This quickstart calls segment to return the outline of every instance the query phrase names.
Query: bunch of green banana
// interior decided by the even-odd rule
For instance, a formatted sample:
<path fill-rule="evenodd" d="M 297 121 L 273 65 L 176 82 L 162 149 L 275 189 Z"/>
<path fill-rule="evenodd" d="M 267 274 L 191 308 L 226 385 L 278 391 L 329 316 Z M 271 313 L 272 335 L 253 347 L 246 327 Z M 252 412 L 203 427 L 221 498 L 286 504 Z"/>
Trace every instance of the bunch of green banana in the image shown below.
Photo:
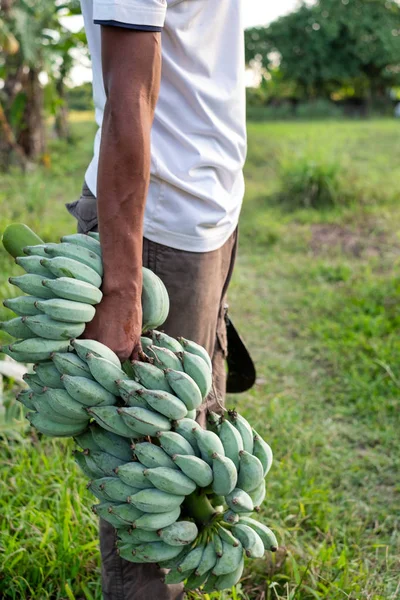
<path fill-rule="evenodd" d="M 278 543 L 272 531 L 251 517 L 252 511 L 259 511 L 266 494 L 265 478 L 272 465 L 272 449 L 239 413 L 230 410 L 223 415 L 208 413 L 208 429 L 203 429 L 196 421 L 196 412 L 211 389 L 212 369 L 210 357 L 201 346 L 184 338 L 175 339 L 156 329 L 168 317 L 169 301 L 165 287 L 153 272 L 143 269 L 143 331 L 141 360 L 122 364 L 113 351 L 95 340 L 79 339 L 102 297 L 100 289 L 103 270 L 98 234 L 64 236 L 59 244 L 45 244 L 24 226 L 15 225 L 4 233 L 5 246 L 27 274 L 9 280 L 27 294 L 4 302 L 17 316 L 0 327 L 18 340 L 2 350 L 17 360 L 35 365 L 24 377 L 27 386 L 17 398 L 30 411 L 26 417 L 43 434 L 51 436 L 72 436 L 80 449 L 75 452 L 75 460 L 89 480 L 88 488 L 98 500 L 92 511 L 117 528 L 119 553 L 124 559 L 135 562 L 156 562 L 169 570 L 166 583 L 185 582 L 186 589 L 201 588 L 205 592 L 230 588 L 238 582 L 243 572 L 244 557 L 261 558 L 266 550 L 275 552 Z"/>

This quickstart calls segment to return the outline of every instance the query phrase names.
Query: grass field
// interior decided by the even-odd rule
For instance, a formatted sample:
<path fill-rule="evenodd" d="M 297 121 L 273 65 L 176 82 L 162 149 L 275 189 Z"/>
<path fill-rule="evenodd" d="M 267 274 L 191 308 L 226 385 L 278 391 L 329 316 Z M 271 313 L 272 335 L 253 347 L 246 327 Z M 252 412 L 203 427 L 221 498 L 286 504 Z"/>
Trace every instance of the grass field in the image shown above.
<path fill-rule="evenodd" d="M 282 547 L 273 559 L 253 561 L 238 589 L 220 597 L 226 600 L 394 600 L 400 597 L 400 453 L 399 446 L 400 368 L 400 279 L 399 124 L 389 120 L 363 122 L 249 123 L 249 154 L 246 168 L 247 190 L 242 216 L 240 253 L 230 295 L 231 312 L 257 363 L 258 383 L 250 393 L 229 398 L 229 405 L 237 405 L 273 446 L 276 462 L 268 477 L 268 491 L 262 515 L 278 535 Z M 0 597 L 7 599 L 64 600 L 100 600 L 96 521 L 89 510 L 92 500 L 71 458 L 72 443 L 39 439 L 24 425 L 18 410 L 11 404 L 0 443 Z M 2 177 L 0 231 L 9 221 L 25 221 L 46 239 L 52 241 L 75 228 L 62 204 L 77 197 L 90 153 L 93 126 L 85 120 L 74 125 L 75 145 L 50 144 L 51 167 L 22 176 L 18 172 Z M 341 189 L 336 206 L 322 210 L 291 208 L 291 197 L 283 197 L 292 170 L 298 164 L 337 164 Z M 0 297 L 16 294 L 7 283 L 7 276 L 17 268 L 1 253 Z M 9 405 L 15 386 L 9 381 L 5 395 Z M 11 315 L 2 308 L 1 319 Z"/>

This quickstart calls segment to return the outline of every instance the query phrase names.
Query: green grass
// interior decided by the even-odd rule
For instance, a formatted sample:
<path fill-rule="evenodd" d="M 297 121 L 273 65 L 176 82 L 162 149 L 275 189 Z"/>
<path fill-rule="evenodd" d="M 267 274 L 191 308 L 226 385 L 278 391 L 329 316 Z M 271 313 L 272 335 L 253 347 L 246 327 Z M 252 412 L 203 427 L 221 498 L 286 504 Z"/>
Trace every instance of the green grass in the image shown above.
<path fill-rule="evenodd" d="M 242 214 L 240 254 L 230 293 L 231 314 L 251 349 L 258 367 L 258 383 L 251 392 L 229 399 L 229 405 L 237 405 L 273 446 L 276 461 L 269 475 L 263 519 L 276 530 L 282 547 L 275 557 L 250 562 L 238 591 L 208 598 L 260 600 L 393 600 L 400 597 L 400 485 L 399 416 L 400 394 L 400 348 L 398 337 L 400 318 L 399 236 L 400 214 L 398 183 L 400 175 L 398 123 L 388 120 L 362 122 L 250 123 L 246 198 Z M 89 509 L 92 501 L 71 458 L 72 443 L 38 439 L 17 420 L 4 425 L 0 453 L 2 479 L 0 493 L 0 598 L 100 600 L 99 567 L 95 520 Z M 75 125 L 78 145 L 67 147 L 55 144 L 51 147 L 52 166 L 21 177 L 17 172 L 2 178 L 0 229 L 11 220 L 24 220 L 51 241 L 74 228 L 73 220 L 64 212 L 63 204 L 77 196 L 91 147 L 92 125 L 82 122 Z M 340 163 L 345 168 L 348 203 L 321 210 L 294 209 L 277 201 L 285 187 L 281 170 L 282 162 L 301 160 L 306 156 Z M 9 296 L 12 292 L 5 279 L 15 268 L 4 254 L 0 255 L 0 296 Z M 9 381 L 6 398 L 10 399 L 13 391 Z"/>

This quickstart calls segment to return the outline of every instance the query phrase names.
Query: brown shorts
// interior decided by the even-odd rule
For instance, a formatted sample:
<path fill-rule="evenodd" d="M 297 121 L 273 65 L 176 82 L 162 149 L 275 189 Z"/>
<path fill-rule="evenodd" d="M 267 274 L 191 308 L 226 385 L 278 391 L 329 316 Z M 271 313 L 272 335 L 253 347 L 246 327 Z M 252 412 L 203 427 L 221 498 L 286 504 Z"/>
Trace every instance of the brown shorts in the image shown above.
<path fill-rule="evenodd" d="M 182 336 L 197 342 L 205 347 L 212 358 L 213 366 L 213 389 L 199 412 L 198 421 L 204 424 L 206 408 L 218 411 L 224 401 L 226 384 L 225 360 L 227 353 L 227 342 L 225 314 L 227 308 L 226 296 L 234 265 L 237 246 L 237 233 L 236 231 L 220 249 L 206 253 L 198 253 L 178 250 L 144 239 L 143 244 L 143 264 L 157 274 L 163 281 L 169 293 L 171 304 L 170 314 L 161 329 L 174 337 Z M 114 528 L 102 520 L 100 526 L 100 545 L 102 561 L 102 580 L 104 600 L 171 600 L 184 598 L 181 585 L 165 585 L 162 581 L 163 572 L 154 565 L 143 565 L 131 563 L 119 558 L 115 551 L 115 542 L 116 536 Z M 97 230 L 97 216 L 96 199 L 84 184 L 81 198 L 67 206 L 68 210 L 78 220 L 78 231 L 85 233 Z"/>

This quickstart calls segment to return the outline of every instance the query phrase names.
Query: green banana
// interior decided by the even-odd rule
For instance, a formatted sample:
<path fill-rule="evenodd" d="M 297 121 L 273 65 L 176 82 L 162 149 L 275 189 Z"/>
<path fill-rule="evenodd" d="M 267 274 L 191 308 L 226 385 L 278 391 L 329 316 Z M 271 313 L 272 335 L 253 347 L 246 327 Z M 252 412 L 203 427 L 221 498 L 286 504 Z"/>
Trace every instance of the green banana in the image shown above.
<path fill-rule="evenodd" d="M 264 479 L 260 482 L 259 486 L 249 493 L 254 505 L 254 510 L 258 512 L 260 511 L 260 507 L 262 504 L 265 498 L 266 494 L 266 488 L 265 481 Z"/>
<path fill-rule="evenodd" d="M 219 428 L 221 419 L 221 415 L 218 414 L 212 411 L 208 411 L 206 417 L 207 429 L 212 431 L 217 434 L 219 433 Z"/>
<path fill-rule="evenodd" d="M 134 546 L 127 544 L 128 545 L 119 546 L 117 550 L 117 553 L 119 557 L 127 561 L 135 563 L 142 563 L 142 561 L 140 557 L 139 558 L 134 556 L 133 554 Z"/>
<path fill-rule="evenodd" d="M 53 276 L 48 269 L 41 265 L 41 256 L 22 256 L 16 258 L 15 262 L 24 269 L 27 273 L 39 275 L 43 277 L 49 278 L 53 278 Z"/>
<path fill-rule="evenodd" d="M 196 456 L 200 456 L 200 452 L 198 447 L 196 438 L 193 433 L 193 429 L 201 427 L 194 419 L 187 417 L 179 420 L 174 426 L 174 430 L 187 440 L 192 447 Z"/>
<path fill-rule="evenodd" d="M 142 389 L 142 390 L 136 392 L 136 396 L 142 397 L 149 406 L 151 408 L 169 419 L 176 420 L 186 417 L 187 409 L 184 403 L 175 396 L 165 391 L 149 390 Z"/>
<path fill-rule="evenodd" d="M 43 276 L 34 274 L 25 274 L 23 275 L 9 278 L 9 283 L 18 287 L 24 292 L 33 296 L 46 299 L 54 297 L 54 295 L 51 290 L 48 289 L 42 285 Z"/>
<path fill-rule="evenodd" d="M 60 373 L 56 368 L 52 361 L 35 364 L 33 367 L 34 370 L 41 382 L 44 386 L 56 389 L 63 389 L 64 386 L 60 378 Z"/>
<path fill-rule="evenodd" d="M 97 505 L 93 505 L 92 508 L 93 512 L 98 516 L 112 525 L 113 527 L 118 528 L 126 526 L 126 523 L 121 519 L 115 515 L 110 512 L 110 507 L 111 509 L 114 503 L 109 502 L 105 502 Z"/>
<path fill-rule="evenodd" d="M 165 333 L 154 330 L 152 332 L 152 344 L 156 346 L 161 348 L 165 348 L 175 353 L 178 352 L 182 352 L 183 348 L 181 344 L 174 338 Z"/>
<path fill-rule="evenodd" d="M 101 257 L 102 253 L 101 250 L 101 246 L 99 242 L 85 234 L 77 233 L 75 234 L 67 235 L 62 237 L 61 240 L 62 243 L 74 244 L 76 246 L 85 248 L 97 254 Z"/>
<path fill-rule="evenodd" d="M 193 420 L 195 420 L 197 416 L 197 412 L 196 409 L 193 409 L 187 412 L 187 417 Z"/>
<path fill-rule="evenodd" d="M 98 273 L 93 269 L 78 261 L 70 258 L 62 257 L 58 257 L 54 258 L 41 258 L 41 264 L 48 269 L 55 277 L 60 278 L 65 277 L 85 282 L 90 284 L 97 288 L 101 288 L 102 279 Z"/>
<path fill-rule="evenodd" d="M 182 356 L 182 362 L 185 373 L 189 375 L 197 384 L 204 399 L 207 396 L 211 390 L 212 384 L 212 373 L 210 369 L 203 359 L 200 356 L 183 351 Z"/>
<path fill-rule="evenodd" d="M 215 591 L 215 585 L 218 580 L 217 576 L 210 573 L 204 586 L 201 593 L 206 594 L 211 593 Z"/>
<path fill-rule="evenodd" d="M 229 418 L 232 423 L 241 435 L 243 442 L 243 449 L 252 455 L 253 451 L 253 434 L 252 429 L 247 420 L 238 413 L 233 410 L 228 412 Z"/>
<path fill-rule="evenodd" d="M 200 561 L 197 567 L 195 572 L 197 576 L 201 576 L 207 573 L 212 570 L 216 563 L 218 557 L 217 556 L 213 542 L 208 542 L 205 547 Z"/>
<path fill-rule="evenodd" d="M 199 356 L 203 359 L 209 368 L 210 371 L 212 371 L 212 364 L 211 359 L 207 351 L 200 345 L 192 341 L 186 339 L 182 337 L 178 337 L 178 341 L 186 352 Z"/>
<path fill-rule="evenodd" d="M 121 397 L 124 401 L 127 406 L 134 407 L 139 407 L 149 409 L 150 407 L 144 399 L 140 395 L 138 392 L 133 392 L 129 393 L 125 392 L 122 388 L 119 388 L 119 393 Z M 140 387 L 140 390 L 145 388 Z"/>
<path fill-rule="evenodd" d="M 198 530 L 195 523 L 188 521 L 177 521 L 171 525 L 158 531 L 158 534 L 162 541 L 172 546 L 181 546 L 191 544 L 196 538 L 198 534 Z"/>
<path fill-rule="evenodd" d="M 17 395 L 16 400 L 23 404 L 25 407 L 32 411 L 35 411 L 36 409 L 32 400 L 32 390 L 28 389 L 22 391 Z"/>
<path fill-rule="evenodd" d="M 86 427 L 86 423 L 80 423 L 74 422 L 68 425 L 55 422 L 38 413 L 32 413 L 27 413 L 27 418 L 31 424 L 43 434 L 54 437 L 69 437 L 79 435 Z"/>
<path fill-rule="evenodd" d="M 223 521 L 229 524 L 234 524 L 238 522 L 239 522 L 240 517 L 239 514 L 236 513 L 230 510 L 226 510 L 223 516 Z"/>
<path fill-rule="evenodd" d="M 145 542 L 152 542 L 159 541 L 159 537 L 157 531 L 149 531 L 142 529 L 131 529 L 128 531 L 124 531 L 122 530 L 117 533 L 119 537 L 124 543 L 137 544 Z M 131 508 L 134 509 L 131 505 L 127 505 Z M 113 507 L 114 509 L 118 507 Z"/>
<path fill-rule="evenodd" d="M 190 478 L 175 468 L 172 469 L 167 467 L 155 467 L 157 468 L 146 469 L 143 474 L 148 478 L 155 488 L 171 494 L 184 496 L 189 495 L 195 491 L 196 485 Z"/>
<path fill-rule="evenodd" d="M 120 436 L 130 438 L 140 437 L 140 434 L 136 433 L 129 427 L 125 424 L 118 412 L 117 406 L 98 406 L 94 407 L 88 408 L 88 412 L 100 426 L 107 430 Z"/>
<path fill-rule="evenodd" d="M 127 439 L 110 432 L 106 431 L 102 428 L 94 425 L 91 429 L 91 434 L 95 443 L 99 448 L 99 449 L 112 455 L 124 461 L 129 461 L 133 459 L 133 453 L 130 444 Z"/>
<path fill-rule="evenodd" d="M 194 455 L 194 450 L 190 443 L 182 436 L 178 433 L 170 431 L 165 432 L 159 432 L 158 437 L 160 441 L 161 446 L 170 457 L 174 456 L 175 454 L 184 455 Z"/>
<path fill-rule="evenodd" d="M 87 235 L 92 238 L 100 242 L 100 236 L 98 232 L 94 232 L 90 231 Z"/>
<path fill-rule="evenodd" d="M 147 331 L 156 328 L 164 323 L 169 313 L 169 297 L 165 286 L 159 277 L 147 268 L 142 268 L 143 281 L 141 302 L 142 300 L 142 331 Z"/>
<path fill-rule="evenodd" d="M 118 387 L 120 391 L 122 390 L 126 392 L 126 394 L 134 394 L 136 391 L 144 389 L 142 385 L 133 380 L 124 378 L 125 379 L 120 379 L 116 381 Z"/>
<path fill-rule="evenodd" d="M 142 490 L 131 496 L 128 501 L 141 510 L 146 513 L 157 513 L 169 512 L 179 507 L 182 503 L 185 497 L 165 492 L 158 489 L 152 488 Z"/>
<path fill-rule="evenodd" d="M 3 305 L 7 308 L 11 310 L 16 314 L 20 316 L 37 315 L 41 313 L 37 308 L 35 304 L 40 298 L 32 296 L 20 296 L 13 298 L 7 299 L 3 301 Z"/>
<path fill-rule="evenodd" d="M 233 586 L 237 584 L 242 576 L 244 568 L 244 561 L 242 556 L 242 558 L 235 570 L 219 576 L 212 582 L 212 588 L 219 591 L 232 588 Z M 202 590 L 205 591 L 205 588 Z"/>
<path fill-rule="evenodd" d="M 202 402 L 202 394 L 196 382 L 188 375 L 182 371 L 170 370 L 166 369 L 165 374 L 166 380 L 173 391 L 184 403 L 188 410 L 198 409 Z"/>
<path fill-rule="evenodd" d="M 144 543 L 135 547 L 133 551 L 134 556 L 140 557 L 143 562 L 150 563 L 171 559 L 177 556 L 180 552 L 182 548 L 169 545 L 163 542 L 147 542 L 149 543 Z"/>
<path fill-rule="evenodd" d="M 79 376 L 88 378 L 92 379 L 89 368 L 84 360 L 80 359 L 75 353 L 69 352 L 67 353 L 56 353 L 52 355 L 52 360 L 55 366 L 61 375 Z"/>
<path fill-rule="evenodd" d="M 23 376 L 24 381 L 25 381 L 32 391 L 36 393 L 36 394 L 40 394 L 44 392 L 44 387 L 42 383 L 38 377 L 34 374 L 29 373 L 25 373 Z"/>
<path fill-rule="evenodd" d="M 95 340 L 87 339 L 74 339 L 72 344 L 77 353 L 80 358 L 86 362 L 86 358 L 89 353 L 101 358 L 104 358 L 113 363 L 120 368 L 121 364 L 116 354 L 109 348 L 103 344 Z"/>
<path fill-rule="evenodd" d="M 188 577 L 188 573 L 184 574 L 187 578 L 187 580 L 185 586 L 185 590 L 196 590 L 198 589 L 205 584 L 210 574 L 209 570 L 207 572 L 203 574 L 198 576 L 196 575 L 196 571 L 193 572 Z"/>
<path fill-rule="evenodd" d="M 86 459 L 86 455 L 82 452 L 74 451 L 74 459 L 77 464 L 85 475 L 92 480 L 103 476 L 102 472 L 93 464 L 89 466 Z"/>
<path fill-rule="evenodd" d="M 89 429 L 78 436 L 75 437 L 74 440 L 79 447 L 83 450 L 87 449 L 91 451 L 98 451 L 103 450 L 95 443 L 92 432 L 98 426 L 93 426 L 89 428 Z"/>
<path fill-rule="evenodd" d="M 48 361 L 54 352 L 68 352 L 69 348 L 70 348 L 69 341 L 64 341 L 48 340 L 41 338 L 32 338 L 13 343 L 8 347 L 15 357 L 19 357 L 18 361 L 25 362 L 33 362 Z M 25 360 L 28 356 L 29 360 Z"/>
<path fill-rule="evenodd" d="M 164 583 L 168 584 L 166 585 L 177 584 L 182 583 L 188 576 L 188 572 L 182 573 L 175 569 L 173 569 L 169 571 L 169 572 L 164 578 Z"/>
<path fill-rule="evenodd" d="M 58 413 L 51 404 L 48 397 L 44 394 L 35 394 L 35 393 L 31 395 L 31 400 L 35 408 L 39 414 L 53 422 L 69 426 L 74 424 L 75 426 L 80 425 L 83 422 L 77 419 L 72 419 L 64 414 Z"/>
<path fill-rule="evenodd" d="M 118 411 L 127 426 L 132 428 L 136 432 L 138 432 L 143 435 L 155 435 L 160 431 L 167 431 L 172 428 L 169 420 L 163 416 L 152 411 L 139 407 L 122 407 L 118 409 Z"/>
<path fill-rule="evenodd" d="M 140 517 L 134 522 L 134 527 L 139 529 L 143 529 L 149 531 L 157 531 L 172 524 L 179 518 L 181 510 L 180 507 L 177 507 L 172 510 L 168 512 L 160 513 L 150 513 L 144 514 Z"/>
<path fill-rule="evenodd" d="M 234 546 L 228 543 L 223 540 L 222 543 L 223 549 L 223 553 L 221 557 L 217 561 L 213 569 L 212 573 L 219 576 L 231 573 L 236 570 L 243 559 L 243 548 L 241 544 Z"/>
<path fill-rule="evenodd" d="M 173 469 L 177 468 L 174 462 L 164 450 L 155 444 L 148 442 L 143 442 L 134 445 L 134 452 L 139 461 L 148 468 L 164 467 Z"/>
<path fill-rule="evenodd" d="M 142 351 L 146 354 L 148 350 L 152 347 L 152 342 L 151 338 L 145 337 L 147 336 L 142 336 L 141 339 L 141 343 Z"/>
<path fill-rule="evenodd" d="M 240 453 L 240 462 L 238 478 L 238 487 L 247 492 L 251 492 L 259 486 L 264 477 L 263 472 L 263 467 L 259 459 L 243 449 Z"/>
<path fill-rule="evenodd" d="M 84 453 L 86 455 L 86 459 L 89 466 L 93 464 L 102 474 L 100 477 L 115 477 L 115 473 L 114 470 L 124 462 L 121 460 L 107 453 L 100 451 L 95 451 L 85 450 Z"/>
<path fill-rule="evenodd" d="M 139 462 L 130 462 L 120 466 L 115 471 L 120 480 L 126 484 L 139 489 L 145 489 L 153 487 L 152 483 L 144 476 L 145 465 Z"/>
<path fill-rule="evenodd" d="M 86 323 L 91 321 L 95 314 L 95 309 L 91 304 L 73 301 L 60 298 L 54 298 L 49 300 L 38 301 L 36 305 L 38 309 L 49 317 L 57 321 L 61 321 L 65 323 Z"/>
<path fill-rule="evenodd" d="M 253 503 L 249 495 L 244 491 L 236 487 L 230 494 L 225 497 L 226 503 L 230 509 L 234 512 L 239 513 L 251 513 L 254 509 Z"/>
<path fill-rule="evenodd" d="M 213 454 L 216 453 L 225 456 L 225 452 L 222 443 L 219 438 L 214 432 L 206 430 L 200 428 L 196 428 L 193 432 L 196 438 L 197 442 L 201 455 L 202 459 L 212 466 L 213 458 Z"/>
<path fill-rule="evenodd" d="M 122 481 L 115 477 L 104 477 L 100 485 L 100 488 L 107 498 L 109 500 L 116 502 L 125 503 L 127 502 L 127 498 L 139 491 L 135 488 L 125 485 Z M 136 518 L 141 515 L 136 515 L 135 518 Z M 135 519 L 131 519 L 132 522 Z"/>
<path fill-rule="evenodd" d="M 75 421 L 82 421 L 88 423 L 90 419 L 84 407 L 70 396 L 66 390 L 47 388 L 47 391 L 43 394 L 49 402 L 54 411 L 59 414 Z"/>
<path fill-rule="evenodd" d="M 145 388 L 149 389 L 166 391 L 171 393 L 172 391 L 167 381 L 165 373 L 157 367 L 151 364 L 137 361 L 133 361 L 131 364 L 135 376 Z"/>
<path fill-rule="evenodd" d="M 53 258 L 62 257 L 73 259 L 91 268 L 101 277 L 103 276 L 103 266 L 101 258 L 97 253 L 92 251 L 87 248 L 66 242 L 55 245 L 51 245 L 45 248 L 45 253 Z"/>
<path fill-rule="evenodd" d="M 256 531 L 251 527 L 242 523 L 233 526 L 232 529 L 233 534 L 239 539 L 245 551 L 246 555 L 250 558 L 262 558 L 265 552 L 264 544 L 262 540 Z"/>
<path fill-rule="evenodd" d="M 241 516 L 240 523 L 245 524 L 252 528 L 261 538 L 265 548 L 267 550 L 274 552 L 278 549 L 278 543 L 276 538 L 273 532 L 267 527 L 261 523 L 249 517 Z"/>
<path fill-rule="evenodd" d="M 128 524 L 132 524 L 140 517 L 144 514 L 139 510 L 131 504 L 123 503 L 124 504 L 119 504 L 110 508 L 110 512 L 118 517 Z M 156 541 L 158 540 L 149 539 L 147 540 L 142 540 L 138 543 L 145 541 Z M 136 543 L 138 542 L 133 542 L 131 539 L 131 543 Z"/>
<path fill-rule="evenodd" d="M 214 533 L 213 537 L 213 541 L 214 547 L 217 557 L 217 558 L 221 558 L 223 554 L 223 544 L 221 539 L 217 533 Z"/>
<path fill-rule="evenodd" d="M 45 247 L 46 248 L 51 246 L 51 244 L 46 244 L 42 244 L 32 245 L 28 245 L 23 248 L 24 255 L 25 254 L 29 256 L 34 256 L 45 257 L 47 256 L 45 251 Z"/>
<path fill-rule="evenodd" d="M 176 569 L 179 564 L 184 558 L 190 552 L 192 548 L 192 546 L 183 546 L 179 555 L 178 555 L 172 559 L 164 561 L 158 563 L 159 568 L 172 569 Z"/>
<path fill-rule="evenodd" d="M 0 330 L 4 331 L 10 335 L 18 339 L 27 339 L 35 337 L 30 329 L 24 321 L 26 317 L 17 317 L 8 321 L 0 322 Z"/>
<path fill-rule="evenodd" d="M 92 353 L 88 353 L 85 358 L 89 367 L 91 373 L 95 380 L 111 393 L 117 396 L 119 395 L 119 389 L 115 382 L 116 381 L 121 379 L 121 377 L 125 377 L 125 373 L 115 364 L 107 359 L 96 356 Z"/>
<path fill-rule="evenodd" d="M 70 277 L 60 277 L 54 280 L 47 278 L 42 281 L 42 285 L 56 296 L 63 299 L 96 305 L 101 301 L 103 294 L 97 287 L 89 283 L 83 281 L 71 279 Z"/>
<path fill-rule="evenodd" d="M 263 468 L 263 474 L 265 478 L 272 465 L 273 459 L 273 455 L 272 450 L 268 443 L 264 441 L 262 437 L 253 429 L 254 438 L 253 439 L 254 444 L 253 447 L 253 454 L 259 459 L 262 464 Z"/>
<path fill-rule="evenodd" d="M 99 479 L 98 479 L 90 481 L 87 485 L 87 489 L 101 502 L 109 502 L 111 499 L 106 496 L 100 488 L 101 482 L 103 478 Z"/>
<path fill-rule="evenodd" d="M 235 547 L 239 545 L 240 541 L 240 540 L 233 535 L 230 531 L 221 524 L 218 524 L 218 534 L 223 542 L 225 542 Z"/>
<path fill-rule="evenodd" d="M 173 460 L 177 466 L 181 469 L 181 471 L 196 483 L 200 487 L 207 487 L 213 482 L 213 473 L 211 467 L 199 457 L 187 455 L 174 455 Z"/>
<path fill-rule="evenodd" d="M 213 481 L 212 486 L 213 491 L 216 495 L 225 496 L 232 492 L 236 485 L 238 477 L 237 470 L 232 460 L 215 452 L 212 456 Z"/>
<path fill-rule="evenodd" d="M 222 418 L 218 434 L 221 441 L 223 445 L 225 451 L 225 455 L 231 459 L 234 463 L 238 470 L 240 457 L 239 456 L 239 452 L 243 450 L 243 442 L 242 437 L 237 429 L 226 419 Z"/>
<path fill-rule="evenodd" d="M 190 551 L 179 564 L 177 568 L 178 572 L 185 572 L 189 571 L 196 570 L 199 565 L 201 561 L 205 546 L 201 544 L 190 550 Z"/>
<path fill-rule="evenodd" d="M 99 406 L 111 406 L 115 404 L 117 399 L 116 397 L 106 390 L 98 383 L 85 377 L 66 375 L 62 375 L 61 380 L 69 395 L 82 405 L 90 407 Z"/>
<path fill-rule="evenodd" d="M 23 317 L 24 324 L 28 326 L 35 336 L 49 340 L 69 340 L 82 334 L 85 328 L 85 323 L 66 323 L 54 320 L 44 314 L 42 315 Z"/>
<path fill-rule="evenodd" d="M 166 369 L 168 368 L 179 371 L 183 371 L 182 363 L 181 362 L 174 352 L 165 348 L 159 348 L 156 346 L 151 346 L 149 350 L 155 358 L 155 364 L 158 368 L 162 369 Z"/>

